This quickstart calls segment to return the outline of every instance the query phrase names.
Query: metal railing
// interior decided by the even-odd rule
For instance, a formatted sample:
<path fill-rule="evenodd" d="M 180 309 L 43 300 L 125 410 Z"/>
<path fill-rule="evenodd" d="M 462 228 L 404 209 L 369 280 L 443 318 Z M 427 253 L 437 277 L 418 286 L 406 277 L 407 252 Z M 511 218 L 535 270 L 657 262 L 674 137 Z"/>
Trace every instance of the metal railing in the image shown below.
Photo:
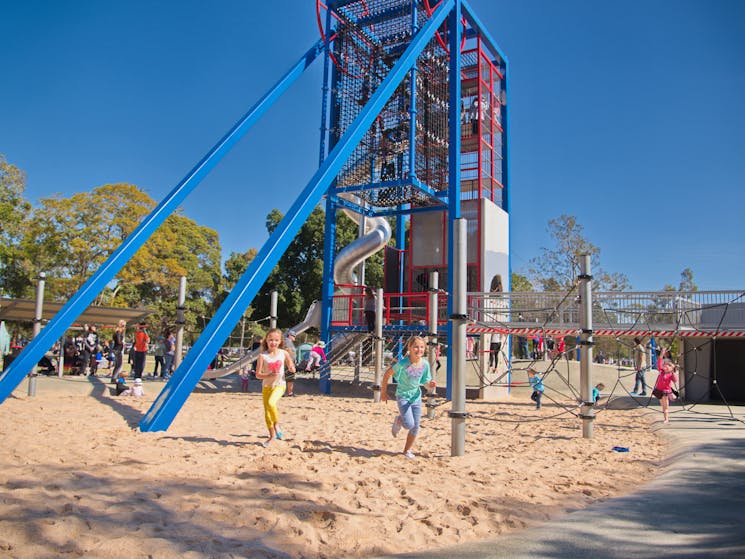
<path fill-rule="evenodd" d="M 686 292 L 663 291 L 659 292 L 593 292 L 592 297 L 593 330 L 637 331 L 659 331 L 692 330 L 707 332 L 745 330 L 745 291 L 708 291 Z M 496 326 L 501 325 L 518 328 L 574 329 L 579 327 L 579 296 L 576 291 L 562 292 L 480 293 L 469 295 L 469 315 L 478 323 L 485 326 Z"/>
<path fill-rule="evenodd" d="M 693 331 L 705 333 L 745 331 L 745 291 L 701 291 L 691 292 L 662 291 L 658 292 L 594 292 L 592 308 L 593 329 L 598 332 L 654 332 Z M 468 315 L 475 325 L 488 329 L 538 329 L 570 331 L 578 329 L 580 311 L 578 291 L 565 292 L 531 292 L 469 293 L 468 298 Z M 412 293 L 392 294 L 385 294 L 385 324 L 422 324 L 429 314 L 429 301 L 426 293 Z M 361 295 L 334 297 L 334 316 L 336 326 L 347 321 L 349 326 L 361 324 Z M 446 322 L 446 293 L 438 298 L 438 315 L 441 322 Z"/>

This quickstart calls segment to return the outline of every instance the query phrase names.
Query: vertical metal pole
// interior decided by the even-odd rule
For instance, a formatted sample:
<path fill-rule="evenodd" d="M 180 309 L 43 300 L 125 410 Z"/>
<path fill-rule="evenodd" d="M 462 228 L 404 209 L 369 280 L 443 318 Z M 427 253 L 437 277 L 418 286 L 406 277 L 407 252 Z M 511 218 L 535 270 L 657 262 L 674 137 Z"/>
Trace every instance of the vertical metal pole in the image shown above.
<path fill-rule="evenodd" d="M 454 247 L 453 262 L 455 270 L 453 274 L 454 282 L 451 293 L 453 311 L 450 317 L 452 333 L 452 343 L 450 347 L 450 356 L 453 362 L 452 375 L 453 380 L 452 399 L 452 405 L 450 415 L 452 419 L 451 436 L 451 456 L 464 456 L 465 436 L 465 421 L 466 417 L 465 406 L 465 376 L 466 368 L 465 351 L 467 314 L 466 291 L 466 260 L 467 220 L 459 217 L 454 224 Z"/>
<path fill-rule="evenodd" d="M 461 89 L 461 57 L 455 54 L 460 53 L 461 31 L 461 0 L 456 0 L 448 16 L 449 48 L 451 55 L 449 59 L 449 106 L 448 129 L 449 144 L 448 149 L 448 237 L 447 241 L 448 267 L 448 290 L 452 292 L 455 281 L 456 268 L 454 264 L 455 244 L 455 221 L 461 217 L 461 122 L 460 117 Z M 453 374 L 453 360 L 449 358 L 448 363 L 446 397 L 452 400 Z M 448 345 L 452 353 L 456 345 L 453 338 L 453 321 L 448 321 Z M 448 300 L 448 315 L 457 314 L 453 307 L 453 295 Z M 445 5 L 441 4 L 440 9 Z"/>
<path fill-rule="evenodd" d="M 580 344 L 582 348 L 580 362 L 580 392 L 582 400 L 580 415 L 583 421 L 582 430 L 584 438 L 593 438 L 594 407 L 591 400 L 592 390 L 591 364 L 593 352 L 592 348 L 593 342 L 591 273 L 590 254 L 581 254 L 580 259 L 579 290 L 580 298 Z"/>
<path fill-rule="evenodd" d="M 38 280 L 37 285 L 35 307 L 35 312 L 33 326 L 33 339 L 41 332 L 41 324 L 43 309 L 43 301 L 45 285 L 45 278 L 46 276 L 44 272 L 40 272 L 37 278 Z M 37 376 L 38 375 L 36 363 L 28 376 L 28 396 L 32 397 L 36 395 Z M 60 348 L 60 354 L 62 354 L 62 348 Z"/>
<path fill-rule="evenodd" d="M 330 61 L 329 50 L 330 46 L 328 38 L 323 48 L 325 54 L 324 58 L 322 96 L 321 119 L 319 153 L 319 165 L 323 163 L 326 155 L 326 141 L 328 129 L 328 110 L 329 88 L 329 73 Z M 331 31 L 331 9 L 327 9 L 325 28 L 328 37 Z"/>
<path fill-rule="evenodd" d="M 181 363 L 184 353 L 184 325 L 186 321 L 184 317 L 184 312 L 186 309 L 186 276 L 181 276 L 178 281 L 178 304 L 176 307 L 176 348 L 173 357 L 173 370 L 175 371 Z"/>
<path fill-rule="evenodd" d="M 439 273 L 436 271 L 432 271 L 429 277 L 429 295 L 428 293 L 429 304 L 428 329 L 430 334 L 429 357 L 430 364 L 434 372 L 434 367 L 436 363 L 436 349 L 437 343 L 438 309 Z"/>
<path fill-rule="evenodd" d="M 361 342 L 357 347 L 355 354 L 355 380 L 358 381 L 362 369 L 364 365 L 364 342 Z"/>
<path fill-rule="evenodd" d="M 358 266 L 357 279 L 357 285 L 362 286 L 366 286 L 366 260 L 362 259 Z M 363 237 L 366 232 L 366 216 L 362 214 L 358 227 L 358 237 Z M 350 299 L 350 303 L 352 302 Z"/>
<path fill-rule="evenodd" d="M 439 279 L 439 274 L 436 270 L 430 273 L 429 284 L 429 307 L 428 328 L 430 333 L 429 360 L 433 380 L 435 378 L 437 358 L 438 336 L 438 316 L 439 312 L 438 305 Z M 427 419 L 435 419 L 435 407 L 436 391 L 432 391 L 429 395 L 427 403 Z"/>
<path fill-rule="evenodd" d="M 375 311 L 376 315 L 375 332 L 375 378 L 373 394 L 374 394 L 374 402 L 380 402 L 381 394 L 381 387 L 383 368 L 383 340 L 382 336 L 383 314 L 383 288 L 378 288 L 376 294 L 376 307 Z"/>
<path fill-rule="evenodd" d="M 60 348 L 58 362 L 58 378 L 62 378 L 64 374 L 64 351 L 65 335 L 59 340 Z"/>
<path fill-rule="evenodd" d="M 182 360 L 183 350 L 183 343 L 185 319 L 184 315 L 185 311 L 186 281 L 186 276 L 181 276 L 179 282 L 179 288 L 177 312 L 177 323 L 176 344 L 173 367 L 173 371 L 179 366 Z"/>
<path fill-rule="evenodd" d="M 270 328 L 273 329 L 277 327 L 277 322 L 278 292 L 273 290 L 270 295 Z"/>

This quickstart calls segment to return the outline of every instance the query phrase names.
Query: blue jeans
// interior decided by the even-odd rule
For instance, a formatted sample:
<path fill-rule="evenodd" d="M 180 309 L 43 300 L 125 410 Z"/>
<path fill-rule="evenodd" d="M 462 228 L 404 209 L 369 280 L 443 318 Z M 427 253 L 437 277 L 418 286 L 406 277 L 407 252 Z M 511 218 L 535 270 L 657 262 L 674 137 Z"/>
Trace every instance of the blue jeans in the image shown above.
<path fill-rule="evenodd" d="M 400 416 L 402 420 L 402 424 L 403 428 L 407 429 L 412 436 L 416 436 L 418 433 L 421 419 L 422 403 L 421 396 L 416 401 L 412 402 L 404 398 L 397 397 L 397 402 Z"/>
<path fill-rule="evenodd" d="M 175 355 L 166 353 L 164 356 L 164 362 L 162 368 L 162 372 L 161 376 L 169 376 L 172 372 L 172 368 Z"/>
<path fill-rule="evenodd" d="M 536 408 L 539 409 L 541 408 L 541 400 L 543 393 L 543 392 L 538 390 L 534 390 L 531 396 L 531 399 L 536 402 Z"/>
<path fill-rule="evenodd" d="M 640 386 L 642 392 L 646 392 L 645 371 L 643 368 L 642 370 L 636 371 L 635 376 L 635 382 L 633 391 L 637 393 Z"/>

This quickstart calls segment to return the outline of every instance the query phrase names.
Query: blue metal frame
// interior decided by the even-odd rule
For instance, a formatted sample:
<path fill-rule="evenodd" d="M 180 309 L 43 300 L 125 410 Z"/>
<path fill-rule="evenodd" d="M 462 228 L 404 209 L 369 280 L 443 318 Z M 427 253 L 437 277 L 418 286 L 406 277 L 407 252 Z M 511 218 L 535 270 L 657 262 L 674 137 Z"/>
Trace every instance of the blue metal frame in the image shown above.
<path fill-rule="evenodd" d="M 452 31 L 449 35 L 450 63 L 449 76 L 455 76 L 459 79 L 451 79 L 449 83 L 450 106 L 449 111 L 449 136 L 450 140 L 448 157 L 449 165 L 448 234 L 447 244 L 448 248 L 448 288 L 450 295 L 447 300 L 447 312 L 450 318 L 454 313 L 452 291 L 455 281 L 454 253 L 455 255 L 454 237 L 455 221 L 461 217 L 461 175 L 460 171 L 461 157 L 460 103 L 461 97 L 461 58 L 460 54 L 461 36 L 461 0 L 456 0 L 455 5 L 449 17 L 448 28 Z M 452 400 L 453 370 L 453 359 L 447 359 L 447 379 L 446 396 L 447 400 Z M 446 328 L 447 333 L 448 347 L 452 347 L 453 331 L 453 321 L 449 319 Z"/>
<path fill-rule="evenodd" d="M 412 76 L 412 95 L 416 95 L 415 80 L 417 58 L 443 22 L 449 17 L 451 52 L 460 53 L 461 33 L 461 10 L 491 48 L 506 60 L 464 0 L 444 0 L 413 38 L 406 49 L 357 117 L 324 160 L 326 120 L 326 106 L 322 110 L 322 135 L 319 168 L 214 316 L 139 424 L 142 431 L 166 430 L 191 393 L 222 343 L 253 299 L 303 224 L 329 188 L 333 181 L 364 135 L 407 74 Z M 319 40 L 234 126 L 145 219 L 14 361 L 0 378 L 0 404 L 16 388 L 25 375 L 122 268 L 151 235 L 250 128 L 329 45 Z M 449 154 L 449 189 L 440 197 L 448 209 L 448 283 L 453 286 L 453 224 L 460 216 L 460 79 L 451 79 L 450 83 Z M 324 247 L 328 262 L 323 273 L 331 282 L 324 286 L 323 301 L 330 301 L 333 294 L 333 254 L 335 234 L 334 210 L 342 203 L 333 192 L 327 200 L 327 233 Z M 331 311 L 330 305 L 322 314 L 322 334 L 327 338 L 330 331 Z M 397 216 L 399 246 L 404 246 L 404 212 L 398 212 Z M 450 56 L 450 74 L 460 76 L 461 56 Z M 448 392 L 452 383 L 451 360 L 448 364 Z M 505 114 L 505 166 L 507 149 L 507 114 Z M 452 315 L 452 299 L 448 298 L 448 312 Z M 448 339 L 452 340 L 452 329 L 448 323 Z M 324 72 L 324 88 L 327 84 L 327 66 Z M 433 209 L 412 210 L 408 207 L 408 213 Z M 414 108 L 411 115 L 412 123 L 416 116 Z M 411 147 L 411 161 L 416 157 Z"/>
<path fill-rule="evenodd" d="M 203 374 L 221 344 L 230 332 L 265 281 L 280 258 L 312 211 L 319 202 L 344 164 L 415 61 L 419 54 L 445 18 L 455 0 L 445 0 L 412 41 L 352 124 L 311 179 L 216 313 L 162 392 L 158 396 L 140 423 L 141 431 L 158 431 L 167 429 Z"/>
<path fill-rule="evenodd" d="M 354 134 L 356 141 L 343 151 L 343 159 L 336 169 L 337 173 L 346 161 L 401 82 L 405 76 L 416 63 L 418 57 L 444 20 L 456 0 L 445 0 L 437 9 L 416 35 L 389 73 L 369 100 L 355 120 L 333 149 L 332 154 L 338 150 L 340 145 L 350 134 Z M 321 317 L 321 336 L 326 340 L 331 329 L 331 312 L 333 293 L 333 245 L 328 252 L 324 250 L 328 275 L 325 274 L 324 295 L 322 300 L 323 310 Z M 336 207 L 345 204 L 345 201 L 339 200 L 327 205 L 326 210 L 327 225 L 329 219 L 335 219 Z M 328 386 L 322 382 L 321 388 L 322 392 L 328 391 Z M 397 235 L 403 235 L 403 227 L 398 227 Z M 395 73 L 395 81 L 390 80 Z"/>
<path fill-rule="evenodd" d="M 149 238 L 153 233 L 178 207 L 188 195 L 269 108 L 305 70 L 323 50 L 323 43 L 319 39 L 279 81 L 276 85 L 266 93 L 203 158 L 139 225 L 124 241 L 57 314 L 26 347 L 0 377 L 0 404 L 6 399 L 51 346 L 63 336 L 66 331 Z"/>

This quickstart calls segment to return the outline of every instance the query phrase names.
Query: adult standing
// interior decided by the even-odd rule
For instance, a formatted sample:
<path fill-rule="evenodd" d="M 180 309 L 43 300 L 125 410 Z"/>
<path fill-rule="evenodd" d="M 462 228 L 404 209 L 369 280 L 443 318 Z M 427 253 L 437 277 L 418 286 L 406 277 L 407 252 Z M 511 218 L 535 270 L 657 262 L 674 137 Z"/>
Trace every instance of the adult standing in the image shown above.
<path fill-rule="evenodd" d="M 153 349 L 154 361 L 155 361 L 154 368 L 152 375 L 154 378 L 158 376 L 158 372 L 160 368 L 160 375 L 162 378 L 165 374 L 164 360 L 165 352 L 165 344 L 164 335 L 159 335 L 154 345 Z"/>
<path fill-rule="evenodd" d="M 502 345 L 502 337 L 501 333 L 496 332 L 491 334 L 490 340 L 489 363 L 489 368 L 496 373 L 498 369 L 499 355 Z M 501 293 L 503 289 L 501 274 L 495 274 L 492 279 L 490 285 L 490 293 Z M 502 300 L 494 298 L 489 298 L 489 306 L 492 308 L 500 308 Z M 491 313 L 491 321 L 498 322 L 501 317 L 496 314 Z"/>
<path fill-rule="evenodd" d="M 175 351 L 176 339 L 173 333 L 168 328 L 164 333 L 164 362 L 162 370 L 162 376 L 165 381 L 169 379 L 173 371 L 173 367 L 175 356 Z"/>
<path fill-rule="evenodd" d="M 528 339 L 524 336 L 517 336 L 517 347 L 518 359 L 528 359 Z"/>
<path fill-rule="evenodd" d="M 118 324 L 114 331 L 112 341 L 112 349 L 114 356 L 114 368 L 111 375 L 112 381 L 115 383 L 120 374 L 123 362 L 124 340 L 126 328 L 126 320 L 119 320 Z"/>
<path fill-rule="evenodd" d="M 96 376 L 97 366 L 96 354 L 98 350 L 99 340 L 95 324 L 90 324 L 83 338 L 83 367 L 89 367 L 89 376 Z"/>
<path fill-rule="evenodd" d="M 376 330 L 375 328 L 376 324 L 376 316 L 377 298 L 374 290 L 370 287 L 365 287 L 364 304 L 364 314 L 367 326 L 368 332 L 374 334 Z"/>
<path fill-rule="evenodd" d="M 499 354 L 501 350 L 502 342 L 502 337 L 501 333 L 496 332 L 491 334 L 490 343 L 489 363 L 489 367 L 493 372 L 497 372 L 499 359 Z"/>
<path fill-rule="evenodd" d="M 633 359 L 635 374 L 635 381 L 634 388 L 631 394 L 636 396 L 637 392 L 641 396 L 646 396 L 646 390 L 645 374 L 646 366 L 646 350 L 639 337 L 634 338 Z M 641 392 L 639 392 L 639 388 L 641 388 Z"/>
<path fill-rule="evenodd" d="M 141 322 L 138 326 L 136 331 L 133 349 L 134 349 L 133 368 L 134 378 L 142 378 L 144 368 L 150 339 L 147 329 L 147 325 L 145 322 Z"/>

